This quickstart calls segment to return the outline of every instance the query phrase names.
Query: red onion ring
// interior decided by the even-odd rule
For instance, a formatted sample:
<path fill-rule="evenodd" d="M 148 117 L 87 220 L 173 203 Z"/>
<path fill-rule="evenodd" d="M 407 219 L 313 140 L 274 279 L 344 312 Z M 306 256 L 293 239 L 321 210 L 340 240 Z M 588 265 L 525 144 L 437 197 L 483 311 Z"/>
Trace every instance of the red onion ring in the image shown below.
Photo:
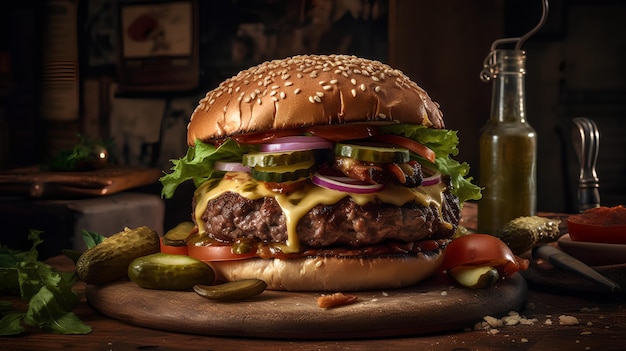
<path fill-rule="evenodd" d="M 242 165 L 241 162 L 231 161 L 216 161 L 214 164 L 214 169 L 218 171 L 223 171 L 228 172 L 232 171 L 237 172 L 250 172 L 250 168 Z"/>
<path fill-rule="evenodd" d="M 355 180 L 349 178 L 351 183 L 335 180 L 340 178 L 342 179 L 345 177 L 330 177 L 315 173 L 312 177 L 312 182 L 317 185 L 328 189 L 351 193 L 362 194 L 367 194 L 374 193 L 379 191 L 383 188 L 383 184 L 369 184 L 358 181 L 355 181 L 359 183 L 354 183 Z"/>
<path fill-rule="evenodd" d="M 433 174 L 427 177 L 423 178 L 423 180 L 421 186 L 430 186 L 435 185 L 440 183 L 442 179 L 441 178 L 441 173 L 435 171 Z"/>
<path fill-rule="evenodd" d="M 334 144 L 333 142 L 323 138 L 315 136 L 287 136 L 289 137 L 284 137 L 273 139 L 271 143 L 261 144 L 260 147 L 260 151 L 265 152 L 288 151 L 294 151 L 316 149 L 326 149 L 333 148 Z"/>

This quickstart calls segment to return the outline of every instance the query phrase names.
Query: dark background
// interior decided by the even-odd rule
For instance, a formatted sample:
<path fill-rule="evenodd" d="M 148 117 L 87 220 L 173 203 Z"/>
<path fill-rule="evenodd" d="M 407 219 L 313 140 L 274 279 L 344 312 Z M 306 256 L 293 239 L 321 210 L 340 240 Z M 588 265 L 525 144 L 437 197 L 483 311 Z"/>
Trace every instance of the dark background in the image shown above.
<path fill-rule="evenodd" d="M 492 85 L 480 81 L 479 74 L 492 42 L 498 38 L 523 35 L 539 21 L 541 1 L 503 0 L 279 1 L 198 1 L 198 86 L 192 89 L 143 92 L 109 91 L 115 86 L 118 72 L 118 5 L 127 1 L 77 1 L 78 24 L 77 37 L 81 101 L 80 114 L 75 121 L 63 122 L 44 120 L 41 116 L 41 63 L 45 53 L 41 43 L 48 13 L 44 1 L 24 0 L 0 3 L 0 170 L 38 163 L 48 155 L 74 143 L 76 134 L 88 132 L 104 137 L 112 136 L 111 99 L 153 99 L 165 101 L 166 111 L 157 120 L 180 125 L 199 96 L 239 70 L 264 60 L 300 53 L 351 53 L 384 61 L 400 69 L 426 89 L 434 100 L 441 104 L 448 128 L 458 130 L 461 141 L 459 160 L 470 162 L 475 175 L 479 167 L 477 143 L 479 129 L 488 119 Z M 527 51 L 527 97 L 528 119 L 539 133 L 538 180 L 538 210 L 543 211 L 571 212 L 576 210 L 577 163 L 570 141 L 571 118 L 581 116 L 593 118 L 599 126 L 601 139 L 598 171 L 603 205 L 626 204 L 626 166 L 624 133 L 626 129 L 626 39 L 623 28 L 626 4 L 616 0 L 553 0 L 547 25 L 522 48 Z M 138 146 L 142 155 L 140 160 L 118 157 L 123 161 L 168 169 L 167 159 L 184 149 L 184 133 L 165 122 L 161 122 L 160 140 L 145 142 Z M 87 128 L 84 97 L 94 86 L 98 88 L 97 126 Z M 184 209 L 169 219 L 170 225 L 189 213 L 187 205 L 190 189 L 179 197 L 184 205 L 167 207 Z M 263 33 L 264 41 L 259 41 L 252 33 Z M 157 183 L 150 191 L 159 192 Z"/>

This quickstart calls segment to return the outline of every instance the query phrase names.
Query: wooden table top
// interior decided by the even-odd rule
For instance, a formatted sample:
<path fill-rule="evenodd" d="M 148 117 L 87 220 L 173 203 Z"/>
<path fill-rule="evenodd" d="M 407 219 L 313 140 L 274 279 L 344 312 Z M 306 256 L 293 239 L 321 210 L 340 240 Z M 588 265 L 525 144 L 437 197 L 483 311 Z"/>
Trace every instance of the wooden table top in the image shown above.
<path fill-rule="evenodd" d="M 74 311 L 79 318 L 92 327 L 93 331 L 87 335 L 54 335 L 32 330 L 22 336 L 0 337 L 0 350 L 9 350 L 137 350 L 330 350 L 457 350 L 622 350 L 626 349 L 626 303 L 623 298 L 573 294 L 561 291 L 557 293 L 543 290 L 530 289 L 526 307 L 520 311 L 521 323 L 492 327 L 485 323 L 479 328 L 470 325 L 466 329 L 430 335 L 380 339 L 338 340 L 284 340 L 202 336 L 189 334 L 168 332 L 135 326 L 103 316 L 88 304 L 85 297 L 85 284 L 79 281 L 75 288 L 81 299 L 81 303 Z M 48 261 L 52 266 L 61 270 L 73 269 L 72 261 L 62 256 L 57 256 Z M 559 320 L 570 320 L 572 316 L 579 322 L 573 325 L 561 324 Z"/>

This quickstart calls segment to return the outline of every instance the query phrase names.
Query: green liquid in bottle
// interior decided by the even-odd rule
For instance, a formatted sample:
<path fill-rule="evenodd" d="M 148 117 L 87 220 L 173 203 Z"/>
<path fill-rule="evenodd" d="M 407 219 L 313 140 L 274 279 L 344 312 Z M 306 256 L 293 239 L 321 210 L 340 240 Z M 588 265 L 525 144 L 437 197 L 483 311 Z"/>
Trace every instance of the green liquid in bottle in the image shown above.
<path fill-rule="evenodd" d="M 488 123 L 484 128 L 479 141 L 480 149 L 480 185 L 484 187 L 479 205 L 478 216 L 478 231 L 482 233 L 494 234 L 505 224 L 512 219 L 522 216 L 534 215 L 536 207 L 536 133 L 530 125 L 517 123 Z"/>

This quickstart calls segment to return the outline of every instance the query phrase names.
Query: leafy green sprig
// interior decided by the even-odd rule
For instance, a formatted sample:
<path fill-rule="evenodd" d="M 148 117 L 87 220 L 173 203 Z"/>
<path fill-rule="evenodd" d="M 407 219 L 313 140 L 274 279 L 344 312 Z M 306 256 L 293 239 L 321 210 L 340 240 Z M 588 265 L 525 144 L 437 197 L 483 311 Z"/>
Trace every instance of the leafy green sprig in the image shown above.
<path fill-rule="evenodd" d="M 37 246 L 43 242 L 40 236 L 41 231 L 31 230 L 28 236 L 33 244 L 29 251 L 16 250 L 0 245 L 0 296 L 16 295 L 29 302 L 26 312 L 15 310 L 11 302 L 6 300 L 0 300 L 0 335 L 17 335 L 26 331 L 25 326 L 36 327 L 46 332 L 61 334 L 86 334 L 92 331 L 91 327 L 82 322 L 72 311 L 81 301 L 72 289 L 77 275 L 73 272 L 59 272 L 48 265 L 38 260 Z"/>

